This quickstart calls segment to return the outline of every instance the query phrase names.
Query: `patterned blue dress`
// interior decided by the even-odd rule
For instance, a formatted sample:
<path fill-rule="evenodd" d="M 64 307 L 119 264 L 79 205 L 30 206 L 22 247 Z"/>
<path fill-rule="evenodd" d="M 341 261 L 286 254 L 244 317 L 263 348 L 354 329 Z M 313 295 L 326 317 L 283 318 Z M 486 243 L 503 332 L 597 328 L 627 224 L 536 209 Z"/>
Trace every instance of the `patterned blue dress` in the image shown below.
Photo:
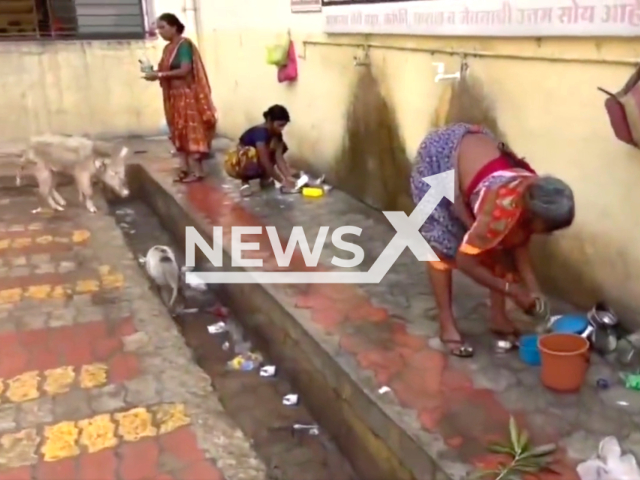
<path fill-rule="evenodd" d="M 423 178 L 445 172 L 455 168 L 457 151 L 463 137 L 469 133 L 481 133 L 494 138 L 491 132 L 478 126 L 460 123 L 450 125 L 431 131 L 424 139 L 419 148 L 411 175 L 411 188 L 413 200 L 417 204 L 429 190 L 430 186 L 424 182 Z M 453 211 L 453 203 L 444 197 L 439 204 L 420 229 L 422 235 L 436 252 L 447 260 L 454 259 L 467 231 L 466 227 Z"/>

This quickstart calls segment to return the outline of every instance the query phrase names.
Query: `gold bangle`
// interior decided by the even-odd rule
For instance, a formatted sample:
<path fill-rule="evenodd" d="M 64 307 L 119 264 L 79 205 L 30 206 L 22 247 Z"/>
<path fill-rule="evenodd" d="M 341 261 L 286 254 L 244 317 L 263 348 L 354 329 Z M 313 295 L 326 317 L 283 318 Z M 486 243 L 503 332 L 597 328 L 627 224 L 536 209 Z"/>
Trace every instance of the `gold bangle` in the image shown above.
<path fill-rule="evenodd" d="M 507 294 L 507 296 L 510 292 L 510 282 L 506 281 L 508 282 L 505 282 L 505 294 Z"/>

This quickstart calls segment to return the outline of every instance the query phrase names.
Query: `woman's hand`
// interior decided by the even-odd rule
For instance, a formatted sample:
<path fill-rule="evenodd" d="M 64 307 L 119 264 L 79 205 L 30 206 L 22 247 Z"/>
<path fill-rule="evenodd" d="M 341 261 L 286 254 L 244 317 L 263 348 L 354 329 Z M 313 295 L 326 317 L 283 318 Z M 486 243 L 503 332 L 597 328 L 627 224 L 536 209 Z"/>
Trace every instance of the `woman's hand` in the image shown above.
<path fill-rule="evenodd" d="M 295 188 L 295 184 L 296 182 L 292 178 L 286 177 L 283 180 L 283 186 L 287 189 L 292 190 Z"/>
<path fill-rule="evenodd" d="M 531 311 L 535 307 L 536 301 L 537 296 L 530 291 L 526 288 L 518 284 L 511 284 L 510 282 L 508 289 L 508 294 L 522 310 L 526 313 Z"/>
<path fill-rule="evenodd" d="M 159 75 L 158 72 L 149 72 L 145 73 L 143 78 L 148 81 L 156 81 L 159 79 Z"/>

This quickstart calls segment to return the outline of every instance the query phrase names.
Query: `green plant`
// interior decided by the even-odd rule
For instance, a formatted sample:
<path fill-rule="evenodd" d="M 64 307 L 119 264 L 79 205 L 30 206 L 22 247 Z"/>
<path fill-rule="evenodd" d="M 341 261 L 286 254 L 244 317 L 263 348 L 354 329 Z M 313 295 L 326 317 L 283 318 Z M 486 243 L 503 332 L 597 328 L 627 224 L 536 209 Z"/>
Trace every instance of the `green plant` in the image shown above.
<path fill-rule="evenodd" d="M 476 473 L 471 476 L 472 479 L 478 479 L 487 478 L 494 475 L 493 480 L 516 480 L 520 478 L 521 474 L 535 474 L 544 471 L 556 471 L 551 467 L 552 455 L 557 449 L 557 444 L 549 444 L 538 446 L 534 446 L 530 444 L 528 432 L 519 428 L 513 416 L 511 417 L 509 424 L 509 440 L 506 444 L 494 443 L 488 446 L 489 451 L 499 454 L 504 454 L 511 457 L 511 462 L 508 464 L 500 464 L 497 469 L 489 470 L 484 470 Z"/>

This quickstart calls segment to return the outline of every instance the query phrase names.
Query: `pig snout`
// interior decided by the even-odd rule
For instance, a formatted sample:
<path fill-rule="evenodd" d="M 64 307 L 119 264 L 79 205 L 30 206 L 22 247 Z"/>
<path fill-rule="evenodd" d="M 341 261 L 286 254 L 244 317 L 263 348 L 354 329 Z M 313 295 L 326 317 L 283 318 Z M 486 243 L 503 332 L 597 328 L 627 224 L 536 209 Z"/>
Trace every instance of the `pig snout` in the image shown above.
<path fill-rule="evenodd" d="M 126 182 L 126 179 L 122 177 L 111 172 L 103 176 L 103 181 L 121 197 L 128 197 L 130 193 L 129 189 Z"/>
<path fill-rule="evenodd" d="M 116 184 L 114 185 L 110 185 L 112 188 L 119 196 L 124 198 L 129 196 L 130 192 L 127 186 L 123 184 Z"/>

